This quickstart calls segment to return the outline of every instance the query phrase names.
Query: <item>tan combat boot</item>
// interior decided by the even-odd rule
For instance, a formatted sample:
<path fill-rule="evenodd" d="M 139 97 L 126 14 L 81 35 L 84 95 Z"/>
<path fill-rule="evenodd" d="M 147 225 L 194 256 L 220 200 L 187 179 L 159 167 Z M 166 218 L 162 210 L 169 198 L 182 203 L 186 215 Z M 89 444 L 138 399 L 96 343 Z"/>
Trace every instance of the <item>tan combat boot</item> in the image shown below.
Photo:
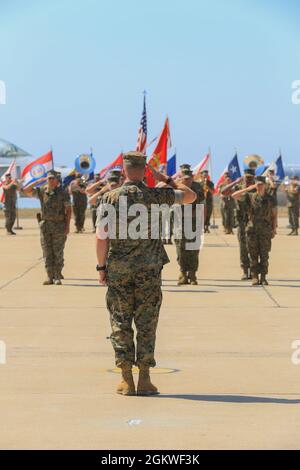
<path fill-rule="evenodd" d="M 137 395 L 140 396 L 150 396 L 159 394 L 158 390 L 151 382 L 150 378 L 149 367 L 144 365 L 140 365 L 139 368 L 139 376 L 137 388 Z"/>
<path fill-rule="evenodd" d="M 177 284 L 178 286 L 183 285 L 184 285 L 188 284 L 188 278 L 186 273 L 185 272 L 181 272 L 179 276 L 178 282 Z"/>
<path fill-rule="evenodd" d="M 259 281 L 258 276 L 257 274 L 252 274 L 252 286 L 257 286 L 259 285 Z"/>
<path fill-rule="evenodd" d="M 121 366 L 122 381 L 120 383 L 117 388 L 117 393 L 126 396 L 135 396 L 136 394 L 135 386 L 132 373 L 132 366 L 127 364 L 125 364 Z"/>
<path fill-rule="evenodd" d="M 266 276 L 267 275 L 263 274 L 261 276 L 260 284 L 263 285 L 268 286 L 269 284 L 266 278 Z"/>
<path fill-rule="evenodd" d="M 47 271 L 47 277 L 45 281 L 44 280 L 43 285 L 52 285 L 54 284 L 53 277 L 53 272 Z"/>
<path fill-rule="evenodd" d="M 195 271 L 191 271 L 188 273 L 188 277 L 190 281 L 191 285 L 198 285 L 198 284 L 196 276 L 196 272 Z"/>

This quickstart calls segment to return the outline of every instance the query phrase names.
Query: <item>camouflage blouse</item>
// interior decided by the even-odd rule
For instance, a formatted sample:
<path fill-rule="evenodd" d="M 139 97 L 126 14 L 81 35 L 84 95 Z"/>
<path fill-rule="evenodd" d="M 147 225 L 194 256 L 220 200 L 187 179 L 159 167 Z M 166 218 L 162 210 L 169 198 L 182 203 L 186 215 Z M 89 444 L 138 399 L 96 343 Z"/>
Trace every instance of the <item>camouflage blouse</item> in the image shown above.
<path fill-rule="evenodd" d="M 291 191 L 291 186 L 289 186 L 286 190 L 287 199 L 288 205 L 289 208 L 298 207 L 299 207 L 300 201 L 300 188 L 297 188 L 297 191 Z"/>
<path fill-rule="evenodd" d="M 139 269 L 158 268 L 169 262 L 169 260 L 159 235 L 159 217 L 157 217 L 158 205 L 172 206 L 175 201 L 175 191 L 170 188 L 149 188 L 142 182 L 127 182 L 122 186 L 103 195 L 101 202 L 98 208 L 97 221 L 97 226 L 101 225 L 104 219 L 108 220 L 114 227 L 110 235 L 110 245 L 108 259 L 108 265 L 124 272 L 129 269 Z M 143 220 L 141 223 L 140 214 Z M 140 233 L 137 238 L 136 233 Z M 115 213 L 115 220 L 113 213 Z"/>
<path fill-rule="evenodd" d="M 48 190 L 47 186 L 43 187 L 37 187 L 33 189 L 33 196 L 38 198 L 40 200 L 42 212 L 42 219 L 52 221 L 61 221 L 65 220 L 65 211 L 66 207 L 70 206 L 70 197 L 66 190 L 60 187 L 59 187 L 54 190 Z"/>
<path fill-rule="evenodd" d="M 265 195 L 260 195 L 256 192 L 254 193 L 246 193 L 244 199 L 245 209 L 247 213 L 248 226 L 272 226 L 273 214 L 274 209 L 276 208 L 276 204 L 273 197 L 268 193 L 263 194 Z"/>

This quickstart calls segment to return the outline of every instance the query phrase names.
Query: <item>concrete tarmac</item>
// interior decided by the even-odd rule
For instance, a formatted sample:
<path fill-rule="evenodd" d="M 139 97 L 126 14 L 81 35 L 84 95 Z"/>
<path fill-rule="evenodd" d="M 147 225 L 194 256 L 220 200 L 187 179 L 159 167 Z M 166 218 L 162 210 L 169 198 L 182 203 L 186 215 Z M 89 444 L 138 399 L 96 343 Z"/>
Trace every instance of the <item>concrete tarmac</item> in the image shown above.
<path fill-rule="evenodd" d="M 106 288 L 98 286 L 95 268 L 94 235 L 90 233 L 90 220 L 87 221 L 87 232 L 79 235 L 71 233 L 67 242 L 63 286 L 43 286 L 44 272 L 37 225 L 33 219 L 22 220 L 23 229 L 16 237 L 6 236 L 4 229 L 0 230 L 0 357 L 3 361 L 6 345 L 6 364 L 0 365 L 0 449 L 300 449 L 300 366 L 292 362 L 292 343 L 300 338 L 300 238 L 286 236 L 286 220 L 281 219 L 279 233 L 273 244 L 270 265 L 270 287 L 252 287 L 249 282 L 240 281 L 238 246 L 236 236 L 225 236 L 220 229 L 206 236 L 205 244 L 200 256 L 199 286 L 176 287 L 178 272 L 174 246 L 167 247 L 171 260 L 163 272 L 163 303 L 158 330 L 156 355 L 158 367 L 153 372 L 153 380 L 162 392 L 160 396 L 151 398 L 119 396 L 114 392 L 120 377 L 114 365 L 113 351 L 109 340 L 110 330 L 109 318 L 105 305 Z"/>

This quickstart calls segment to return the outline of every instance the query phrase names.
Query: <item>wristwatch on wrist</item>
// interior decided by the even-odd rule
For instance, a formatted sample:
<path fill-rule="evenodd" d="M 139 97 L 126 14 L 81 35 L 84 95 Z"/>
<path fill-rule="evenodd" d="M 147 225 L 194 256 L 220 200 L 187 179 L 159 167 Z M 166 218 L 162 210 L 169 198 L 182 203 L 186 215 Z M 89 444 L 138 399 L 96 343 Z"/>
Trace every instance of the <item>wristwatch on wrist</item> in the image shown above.
<path fill-rule="evenodd" d="M 106 265 L 102 266 L 99 266 L 97 263 L 96 268 L 96 269 L 99 273 L 99 271 L 105 271 L 106 269 Z"/>

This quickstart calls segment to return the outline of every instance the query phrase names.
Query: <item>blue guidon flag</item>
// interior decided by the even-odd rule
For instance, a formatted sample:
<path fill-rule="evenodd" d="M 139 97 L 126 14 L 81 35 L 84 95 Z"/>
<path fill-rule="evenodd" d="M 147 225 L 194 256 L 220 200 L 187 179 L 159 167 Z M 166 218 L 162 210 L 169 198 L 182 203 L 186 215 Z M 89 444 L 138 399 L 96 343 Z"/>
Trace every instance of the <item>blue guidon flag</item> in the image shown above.
<path fill-rule="evenodd" d="M 223 183 L 225 179 L 225 173 L 228 172 L 230 177 L 233 181 L 241 177 L 241 173 L 237 154 L 235 154 L 235 155 L 223 172 L 216 185 L 215 192 L 219 192 L 218 191 L 220 187 Z"/>
<path fill-rule="evenodd" d="M 233 181 L 241 177 L 241 173 L 237 155 L 236 153 L 234 157 L 231 161 L 228 166 L 228 170 L 227 170 L 230 176 L 230 177 Z"/>
<path fill-rule="evenodd" d="M 176 174 L 176 154 L 175 154 L 168 160 L 167 165 L 167 175 L 170 177 Z"/>

